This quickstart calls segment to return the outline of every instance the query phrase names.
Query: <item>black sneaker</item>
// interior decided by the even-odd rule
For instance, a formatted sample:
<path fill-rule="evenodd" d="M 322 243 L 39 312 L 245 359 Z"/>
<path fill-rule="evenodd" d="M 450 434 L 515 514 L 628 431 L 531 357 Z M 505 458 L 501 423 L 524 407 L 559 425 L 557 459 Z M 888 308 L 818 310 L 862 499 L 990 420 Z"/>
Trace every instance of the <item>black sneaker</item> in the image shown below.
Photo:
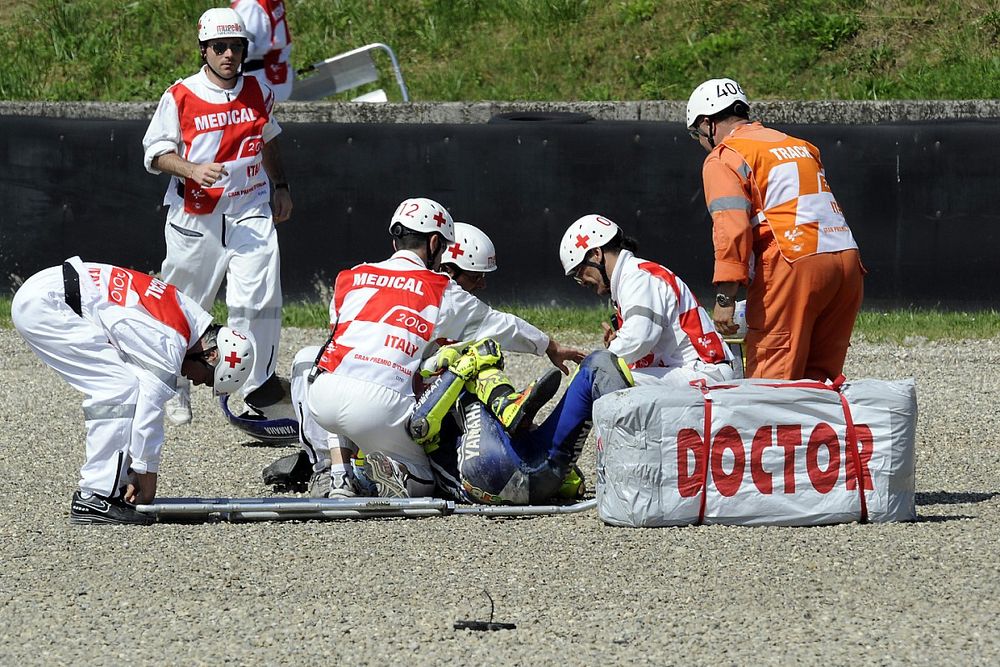
<path fill-rule="evenodd" d="M 304 450 L 300 449 L 297 453 L 284 456 L 275 461 L 262 470 L 262 478 L 265 485 L 274 486 L 277 491 L 301 492 L 307 490 L 313 470 L 313 466 Z"/>
<path fill-rule="evenodd" d="M 69 523 L 75 525 L 102 524 L 148 525 L 154 523 L 154 517 L 137 511 L 134 507 L 120 498 L 108 498 L 95 494 L 85 499 L 77 490 L 72 497 Z"/>

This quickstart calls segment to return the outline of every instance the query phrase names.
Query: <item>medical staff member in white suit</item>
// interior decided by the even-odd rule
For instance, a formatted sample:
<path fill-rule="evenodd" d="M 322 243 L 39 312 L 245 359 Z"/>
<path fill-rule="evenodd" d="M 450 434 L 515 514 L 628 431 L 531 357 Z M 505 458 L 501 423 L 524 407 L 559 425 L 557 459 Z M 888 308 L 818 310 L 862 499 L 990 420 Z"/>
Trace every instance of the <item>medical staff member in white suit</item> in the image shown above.
<path fill-rule="evenodd" d="M 609 295 L 614 305 L 616 328 L 603 323 L 605 344 L 608 350 L 624 360 L 632 370 L 636 385 L 684 383 L 699 379 L 719 382 L 733 379 L 733 357 L 729 347 L 716 330 L 712 320 L 682 280 L 665 267 L 634 255 L 636 241 L 625 236 L 617 224 L 602 215 L 591 214 L 580 218 L 569 226 L 560 243 L 560 258 L 565 274 L 600 295 Z"/>
<path fill-rule="evenodd" d="M 245 57 L 249 36 L 239 15 L 229 7 L 206 10 L 198 22 L 198 37 L 204 65 L 199 72 L 172 85 L 163 95 L 143 139 L 145 168 L 152 174 L 172 174 L 163 203 L 169 207 L 165 226 L 166 252 L 161 271 L 163 280 L 175 286 L 210 311 L 224 278 L 227 282 L 226 299 L 231 327 L 250 332 L 256 344 L 257 365 L 244 388 L 244 401 L 261 410 L 286 398 L 274 370 L 278 356 L 282 303 L 278 241 L 274 224 L 289 219 L 292 203 L 276 138 L 282 130 L 272 115 L 274 96 L 271 90 L 251 77 L 242 76 L 239 68 Z M 191 421 L 189 384 L 182 381 L 177 402 L 168 408 L 167 418 L 178 424 Z M 269 203 L 272 182 L 274 209 Z"/>
<path fill-rule="evenodd" d="M 15 294 L 11 308 L 12 323 L 36 355 L 74 388 L 86 395 L 83 404 L 87 446 L 80 481 L 71 503 L 70 523 L 148 524 L 153 519 L 136 511 L 130 502 L 151 503 L 155 496 L 161 449 L 164 441 L 163 406 L 174 393 L 178 377 L 183 375 L 195 383 L 213 386 L 217 394 L 233 392 L 247 382 L 255 358 L 250 339 L 240 331 L 213 325 L 211 315 L 171 285 L 141 272 L 106 264 L 83 262 L 76 256 L 62 265 L 43 270 L 28 279 Z"/>
<path fill-rule="evenodd" d="M 288 62 L 292 48 L 292 41 L 288 26 L 285 3 L 281 0 L 235 0 L 231 5 L 244 21 L 244 25 L 250 36 L 247 57 L 243 65 L 243 74 L 257 78 L 259 82 L 271 88 L 278 103 L 288 99 L 292 90 L 294 78 L 294 71 Z"/>
<path fill-rule="evenodd" d="M 352 451 L 349 447 L 333 461 L 331 449 L 340 449 L 338 437 L 328 432 L 318 425 L 305 406 L 308 384 L 307 377 L 321 351 L 321 346 L 310 346 L 300 350 L 294 358 L 290 374 L 292 400 L 299 425 L 299 441 L 313 467 L 308 489 L 313 497 L 339 497 L 356 495 L 359 490 L 352 478 L 352 469 L 347 459 Z M 496 251 L 492 240 L 479 228 L 463 222 L 454 222 L 455 241 L 449 243 L 442 256 L 440 268 L 470 294 L 485 287 L 485 274 L 497 270 Z M 425 347 L 424 357 L 433 356 L 439 345 Z"/>
<path fill-rule="evenodd" d="M 403 200 L 392 216 L 389 227 L 396 252 L 386 261 L 359 265 L 338 274 L 331 304 L 331 337 L 316 365 L 317 375 L 308 391 L 307 404 L 319 426 L 358 445 L 366 456 L 365 471 L 380 495 L 406 496 L 431 495 L 435 482 L 425 453 L 407 434 L 405 423 L 414 406 L 414 375 L 419 372 L 425 348 L 435 340 L 465 341 L 493 337 L 506 351 L 544 354 L 566 374 L 566 361 L 581 361 L 583 352 L 563 347 L 523 319 L 491 309 L 444 274 L 435 271 L 447 246 L 455 240 L 453 218 L 439 203 L 423 198 Z M 509 416 L 517 412 L 518 402 L 531 398 L 510 390 L 496 405 L 498 411 Z"/>

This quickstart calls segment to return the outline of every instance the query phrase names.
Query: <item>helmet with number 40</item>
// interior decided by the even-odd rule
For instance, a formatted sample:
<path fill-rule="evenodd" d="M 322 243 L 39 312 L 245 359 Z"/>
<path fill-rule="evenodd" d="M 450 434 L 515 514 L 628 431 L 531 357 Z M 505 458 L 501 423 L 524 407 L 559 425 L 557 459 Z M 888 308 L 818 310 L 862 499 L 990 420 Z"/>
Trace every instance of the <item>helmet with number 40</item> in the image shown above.
<path fill-rule="evenodd" d="M 706 80 L 692 92 L 686 107 L 686 121 L 688 129 L 693 129 L 699 117 L 704 116 L 711 116 L 728 108 L 737 102 L 743 102 L 749 109 L 749 103 L 743 90 L 735 80 L 726 78 Z"/>

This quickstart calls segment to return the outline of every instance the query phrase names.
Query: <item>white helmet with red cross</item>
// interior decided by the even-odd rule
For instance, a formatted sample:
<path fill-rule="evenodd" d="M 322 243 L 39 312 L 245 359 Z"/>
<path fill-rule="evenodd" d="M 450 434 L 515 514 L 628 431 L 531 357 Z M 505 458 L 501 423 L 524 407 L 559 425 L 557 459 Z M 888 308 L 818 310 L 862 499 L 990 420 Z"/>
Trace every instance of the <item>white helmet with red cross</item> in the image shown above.
<path fill-rule="evenodd" d="M 454 222 L 449 212 L 440 204 L 430 199 L 424 198 L 409 198 L 400 203 L 391 219 L 389 227 L 390 233 L 396 224 L 413 231 L 425 234 L 439 233 L 450 243 L 455 241 Z"/>
<path fill-rule="evenodd" d="M 218 359 L 215 367 L 213 388 L 216 395 L 220 395 L 233 393 L 246 383 L 253 368 L 255 355 L 253 343 L 249 336 L 238 330 L 227 327 L 221 327 L 217 334 L 216 343 L 218 350 Z"/>
<path fill-rule="evenodd" d="M 441 260 L 441 264 L 453 264 L 463 271 L 467 271 L 483 273 L 496 271 L 497 267 L 495 246 L 489 237 L 481 230 L 473 225 L 461 222 L 454 222 L 455 241 L 446 248 Z"/>
<path fill-rule="evenodd" d="M 692 92 L 686 107 L 686 121 L 688 129 L 694 129 L 697 119 L 702 116 L 711 116 L 728 108 L 737 102 L 743 102 L 749 109 L 749 103 L 743 90 L 735 80 L 728 78 L 706 80 Z"/>
<path fill-rule="evenodd" d="M 236 37 L 249 40 L 250 35 L 245 26 L 245 22 L 236 11 L 228 7 L 210 8 L 203 13 L 198 22 L 198 40 L 203 43 L 210 40 Z"/>
<path fill-rule="evenodd" d="M 570 225 L 564 234 L 559 249 L 561 263 L 567 276 L 572 275 L 577 268 L 584 260 L 588 250 L 601 247 L 611 240 L 619 233 L 620 229 L 614 222 L 603 216 L 595 214 L 590 214 L 580 218 Z"/>

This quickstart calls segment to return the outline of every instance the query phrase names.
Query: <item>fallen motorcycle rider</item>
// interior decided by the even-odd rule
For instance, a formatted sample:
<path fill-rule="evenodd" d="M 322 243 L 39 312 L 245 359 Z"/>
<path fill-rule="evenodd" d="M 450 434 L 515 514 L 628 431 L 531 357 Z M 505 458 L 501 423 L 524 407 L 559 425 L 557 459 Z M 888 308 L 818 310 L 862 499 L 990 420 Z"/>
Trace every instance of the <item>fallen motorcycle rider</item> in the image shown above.
<path fill-rule="evenodd" d="M 534 416 L 558 391 L 559 373 L 553 368 L 520 392 L 514 392 L 509 379 L 502 373 L 503 357 L 495 341 L 488 339 L 464 347 L 454 346 L 442 349 L 424 372 L 435 377 L 418 402 L 407 426 L 412 438 L 427 451 L 434 471 L 437 495 L 467 503 L 511 504 L 536 504 L 554 497 L 574 498 L 583 494 L 583 479 L 575 465 L 592 427 L 592 405 L 600 396 L 633 386 L 631 374 L 621 359 L 606 350 L 594 351 L 582 361 L 568 388 L 551 413 L 538 426 L 531 423 Z M 406 498 L 406 471 L 389 457 L 381 454 L 371 457 L 359 456 L 360 465 L 351 467 L 362 494 Z M 291 490 L 293 480 L 271 474 L 267 482 Z M 309 464 L 303 460 L 298 471 L 282 470 L 286 474 L 308 476 Z M 503 399 L 514 393 L 525 398 L 517 405 Z"/>
<path fill-rule="evenodd" d="M 527 504 L 554 497 L 575 498 L 584 494 L 583 479 L 575 464 L 592 426 L 591 413 L 593 401 L 608 393 L 634 385 L 629 371 L 617 356 L 603 350 L 589 354 L 582 362 L 562 399 L 541 425 L 532 425 L 533 416 L 558 392 L 559 374 L 553 369 L 518 393 L 503 372 L 503 356 L 496 342 L 489 338 L 471 345 L 460 344 L 442 348 L 421 373 L 431 381 L 408 422 L 411 437 L 428 452 L 438 494 L 463 502 Z M 366 458 L 360 451 L 347 472 L 359 495 L 406 497 L 406 470 L 389 457 L 381 454 Z M 303 491 L 312 467 L 306 448 L 297 453 L 280 459 L 263 470 L 264 482 L 279 491 Z M 309 438 L 319 443 L 322 433 Z"/>
<path fill-rule="evenodd" d="M 521 405 L 513 405 L 505 399 L 515 392 L 503 371 L 503 358 L 498 343 L 486 338 L 462 349 L 444 348 L 435 359 L 440 374 L 421 397 L 406 425 L 412 438 L 428 452 L 439 493 L 461 502 L 496 504 L 536 504 L 557 496 L 573 497 L 582 492 L 582 480 L 574 467 L 592 427 L 592 404 L 600 396 L 634 385 L 629 370 L 615 355 L 605 350 L 593 352 L 583 360 L 563 397 L 540 425 L 530 424 L 537 411 L 555 395 L 559 385 L 559 372 L 553 368 L 518 394 L 525 397 Z M 405 472 L 387 456 L 369 456 L 362 472 L 382 496 L 405 497 Z"/>

